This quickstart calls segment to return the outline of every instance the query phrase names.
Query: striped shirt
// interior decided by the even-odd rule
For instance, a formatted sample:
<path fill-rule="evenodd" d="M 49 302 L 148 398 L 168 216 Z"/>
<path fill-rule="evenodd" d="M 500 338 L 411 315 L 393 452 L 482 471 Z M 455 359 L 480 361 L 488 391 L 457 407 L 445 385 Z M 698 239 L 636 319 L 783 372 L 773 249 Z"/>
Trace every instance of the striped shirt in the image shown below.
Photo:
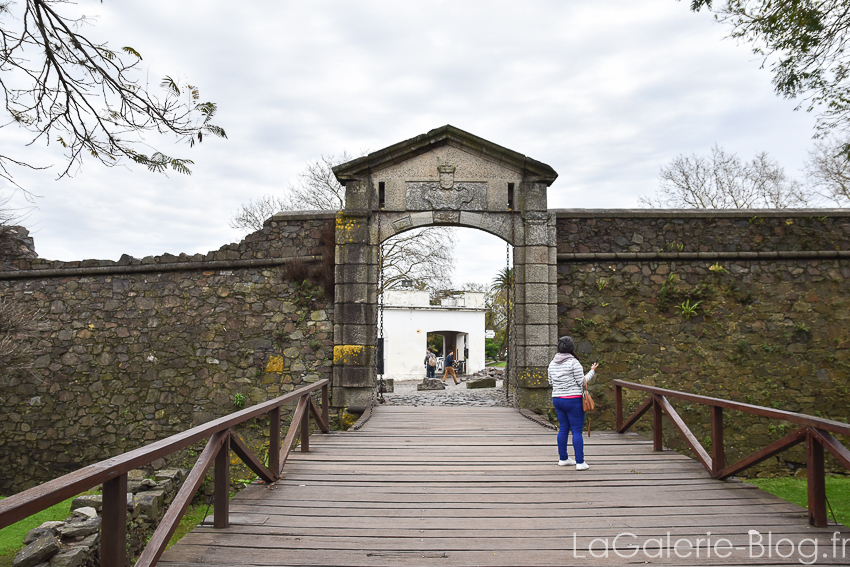
<path fill-rule="evenodd" d="M 552 388 L 552 397 L 581 396 L 583 379 L 587 379 L 588 383 L 595 375 L 595 371 L 591 370 L 585 375 L 582 367 L 579 361 L 571 355 L 558 354 L 550 363 L 548 367 L 548 381 Z M 564 356 L 565 360 L 561 361 Z"/>

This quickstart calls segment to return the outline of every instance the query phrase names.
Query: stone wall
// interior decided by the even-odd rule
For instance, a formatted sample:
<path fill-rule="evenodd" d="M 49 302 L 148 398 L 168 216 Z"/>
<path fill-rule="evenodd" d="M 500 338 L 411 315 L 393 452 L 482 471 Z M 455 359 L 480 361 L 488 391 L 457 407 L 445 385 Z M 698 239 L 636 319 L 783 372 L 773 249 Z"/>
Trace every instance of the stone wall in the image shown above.
<path fill-rule="evenodd" d="M 334 213 L 280 214 L 244 241 L 201 256 L 173 255 L 111 261 L 51 262 L 35 257 L 31 239 L 21 231 L 14 250 L 4 257 L 0 294 L 37 310 L 44 326 L 33 343 L 38 352 L 32 373 L 0 373 L 0 493 L 14 492 L 195 425 L 331 375 L 333 362 L 333 298 L 305 280 L 320 280 L 330 289 L 333 285 Z M 846 292 L 850 271 L 850 211 L 620 211 L 557 210 L 558 260 L 558 332 L 575 336 L 584 363 L 599 358 L 603 364 L 594 390 L 600 403 L 592 428 L 613 427 L 610 380 L 617 378 L 845 420 L 849 417 L 850 303 Z M 730 461 L 779 437 L 790 425 L 728 414 L 727 449 Z M 708 414 L 699 406 L 678 404 L 679 411 L 701 440 L 707 435 Z M 268 421 L 261 419 L 238 428 L 262 457 Z M 797 467 L 803 460 L 799 450 L 782 454 L 770 467 Z M 191 465 L 191 451 L 158 467 Z M 680 447 L 672 430 L 664 435 L 669 446 Z M 629 405 L 638 403 L 639 394 L 628 395 Z M 234 466 L 235 479 L 245 472 Z"/>
<path fill-rule="evenodd" d="M 300 385 L 331 376 L 333 349 L 333 299 L 309 279 L 328 257 L 333 258 L 333 213 L 278 215 L 262 229 L 241 241 L 205 255 L 166 255 L 138 260 L 125 256 L 119 261 L 50 262 L 37 258 L 18 262 L 18 271 L 0 273 L 0 293 L 37 311 L 43 326 L 34 341 L 38 352 L 32 372 L 0 375 L 0 494 L 17 491 L 172 434 L 294 389 Z M 262 456 L 268 430 L 259 423 L 245 425 L 240 431 Z M 181 466 L 187 454 L 173 457 Z"/>
<path fill-rule="evenodd" d="M 850 271 L 850 212 L 732 212 L 722 213 L 654 211 L 557 211 L 559 244 L 559 333 L 574 336 L 584 366 L 600 358 L 600 376 L 593 390 L 602 407 L 594 413 L 593 428 L 610 429 L 614 424 L 612 379 L 620 379 L 846 421 L 850 416 L 850 297 L 847 293 Z M 727 459 L 730 463 L 796 429 L 792 424 L 746 416 L 725 411 Z M 705 445 L 709 434 L 707 407 L 673 402 L 679 413 Z M 752 472 L 756 474 L 799 469 L 806 460 L 800 445 Z M 680 450 L 685 447 L 672 427 L 665 431 L 665 443 Z M 627 394 L 627 409 L 635 407 L 645 399 L 642 393 Z M 646 431 L 651 423 L 646 416 L 638 426 Z M 832 462 L 833 470 L 845 470 Z"/>

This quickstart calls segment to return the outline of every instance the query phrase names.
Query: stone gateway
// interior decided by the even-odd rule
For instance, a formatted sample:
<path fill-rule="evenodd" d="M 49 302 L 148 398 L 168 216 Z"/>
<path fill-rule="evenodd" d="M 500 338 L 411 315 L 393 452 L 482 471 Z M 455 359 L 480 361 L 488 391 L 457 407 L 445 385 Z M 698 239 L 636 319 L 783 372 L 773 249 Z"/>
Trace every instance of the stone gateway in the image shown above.
<path fill-rule="evenodd" d="M 377 312 L 378 257 L 380 243 L 397 234 L 419 227 L 442 225 L 476 228 L 495 235 L 512 245 L 515 280 L 514 345 L 507 383 L 514 388 L 518 403 L 542 408 L 549 395 L 546 370 L 557 334 L 557 257 L 555 217 L 548 212 L 547 189 L 558 176 L 550 166 L 448 125 L 333 168 L 337 179 L 346 187 L 346 207 L 338 214 L 336 239 L 337 249 L 335 312 L 340 314 L 335 324 L 334 399 L 348 408 L 364 408 L 372 404 Z"/>

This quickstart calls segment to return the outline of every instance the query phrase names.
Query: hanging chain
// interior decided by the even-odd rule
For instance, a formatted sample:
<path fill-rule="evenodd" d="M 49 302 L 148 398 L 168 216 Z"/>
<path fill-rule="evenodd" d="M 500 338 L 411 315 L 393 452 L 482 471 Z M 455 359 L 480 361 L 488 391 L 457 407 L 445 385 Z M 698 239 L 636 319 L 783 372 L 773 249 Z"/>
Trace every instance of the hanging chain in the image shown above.
<path fill-rule="evenodd" d="M 514 210 L 511 209 L 510 217 L 511 225 L 511 241 L 506 244 L 506 266 L 507 286 L 506 293 L 506 313 L 507 317 L 506 326 L 506 364 L 503 385 L 505 389 L 506 403 L 511 406 L 515 406 L 516 398 L 517 379 L 516 372 L 516 350 L 515 291 L 515 281 L 516 277 L 515 266 L 512 267 L 512 252 L 515 241 L 515 219 Z"/>
<path fill-rule="evenodd" d="M 506 315 L 505 340 L 502 342 L 505 347 L 506 363 L 503 378 L 503 386 L 505 390 L 505 400 L 508 405 L 512 405 L 511 401 L 510 386 L 510 370 L 509 366 L 510 354 L 510 322 L 511 318 L 510 309 L 510 288 L 504 289 L 505 295 L 505 311 Z M 505 276 L 511 274 L 510 270 L 511 262 L 511 242 L 506 242 L 506 261 Z M 503 283 L 510 283 L 509 281 Z"/>
<path fill-rule="evenodd" d="M 383 263 L 384 259 L 383 248 L 383 243 L 381 239 L 381 223 L 382 219 L 380 215 L 377 215 L 378 223 L 378 244 L 377 249 L 379 257 L 378 260 L 377 295 L 377 343 L 378 347 L 375 352 L 376 360 L 376 377 L 377 398 L 380 403 L 386 403 L 383 394 L 387 391 L 384 376 L 384 360 L 385 356 L 384 333 L 384 274 Z"/>

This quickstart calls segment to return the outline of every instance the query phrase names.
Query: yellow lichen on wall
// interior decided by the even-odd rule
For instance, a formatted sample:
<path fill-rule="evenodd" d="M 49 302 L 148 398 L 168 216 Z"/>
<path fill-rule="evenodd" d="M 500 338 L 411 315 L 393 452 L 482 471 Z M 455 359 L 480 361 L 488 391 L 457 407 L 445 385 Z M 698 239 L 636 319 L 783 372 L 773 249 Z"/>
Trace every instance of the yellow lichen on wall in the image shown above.
<path fill-rule="evenodd" d="M 537 388 L 548 387 L 548 373 L 546 369 L 528 368 L 518 372 L 518 379 L 521 386 L 528 388 Z"/>
<path fill-rule="evenodd" d="M 353 229 L 357 227 L 358 223 L 356 220 L 346 218 L 341 211 L 336 216 L 336 227 L 338 231 L 342 231 L 346 235 L 341 239 L 337 239 L 338 242 L 353 242 L 354 240 L 350 234 Z"/>
<path fill-rule="evenodd" d="M 368 364 L 367 347 L 363 345 L 338 345 L 334 347 L 334 365 L 358 365 L 363 366 Z"/>
<path fill-rule="evenodd" d="M 281 356 L 270 356 L 264 372 L 282 372 L 284 368 L 284 358 Z"/>

